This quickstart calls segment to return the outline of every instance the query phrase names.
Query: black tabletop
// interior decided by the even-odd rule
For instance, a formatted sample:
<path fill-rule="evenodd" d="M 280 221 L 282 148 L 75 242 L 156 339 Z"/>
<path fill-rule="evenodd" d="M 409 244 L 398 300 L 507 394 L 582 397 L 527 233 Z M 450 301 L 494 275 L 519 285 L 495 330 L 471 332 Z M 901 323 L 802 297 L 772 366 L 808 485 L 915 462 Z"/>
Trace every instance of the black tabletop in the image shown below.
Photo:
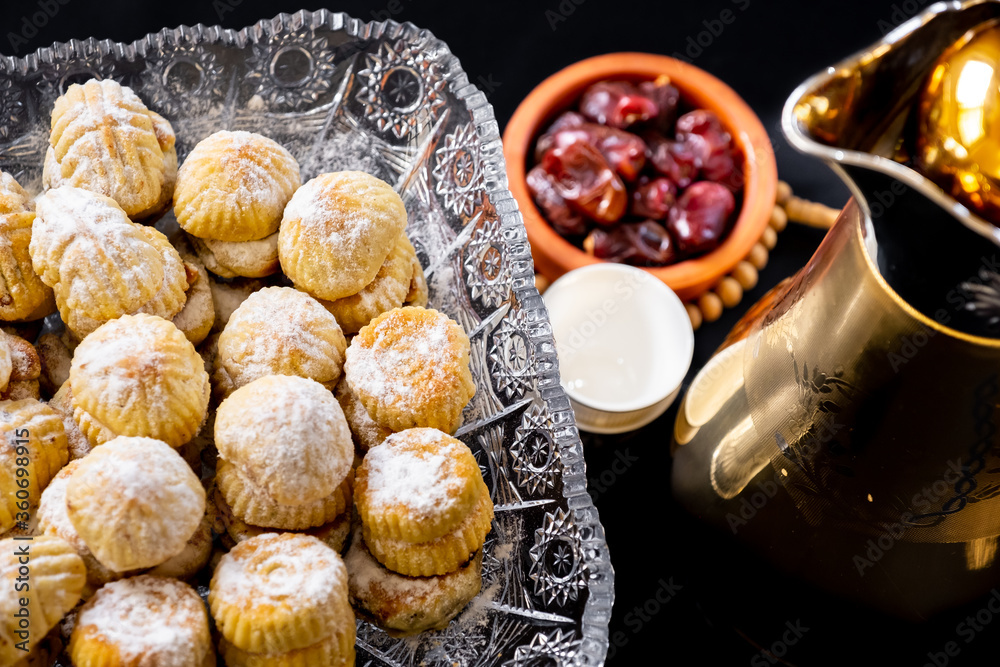
<path fill-rule="evenodd" d="M 624 436 L 584 436 L 589 485 L 603 522 L 616 575 L 616 599 L 610 627 L 612 646 L 607 663 L 622 665 L 667 664 L 910 664 L 914 665 L 995 664 L 1000 622 L 977 633 L 968 644 L 955 630 L 966 614 L 984 608 L 981 603 L 917 626 L 880 617 L 772 573 L 729 538 L 709 532 L 677 506 L 671 498 L 669 440 L 675 412 L 671 410 L 649 426 Z M 827 167 L 790 149 L 777 128 L 780 109 L 793 88 L 808 76 L 880 38 L 886 32 L 931 3 L 927 0 L 827 0 L 783 2 L 759 0 L 647 1 L 599 0 L 531 0 L 496 2 L 461 0 L 343 0 L 326 6 L 365 20 L 391 18 L 415 23 L 444 40 L 493 105 L 501 129 L 523 97 L 546 76 L 584 57 L 615 51 L 642 51 L 682 56 L 730 84 L 760 116 L 774 143 L 780 176 L 800 195 L 840 208 L 848 192 Z M 56 41 L 93 36 L 128 42 L 165 27 L 201 23 L 238 29 L 283 11 L 321 8 L 314 0 L 4 0 L 0 5 L 0 54 L 20 56 Z M 804 265 L 822 238 L 822 232 L 792 225 L 782 234 L 757 287 L 746 295 L 743 303 L 697 333 L 693 373 L 704 364 L 740 315 L 769 288 Z"/>

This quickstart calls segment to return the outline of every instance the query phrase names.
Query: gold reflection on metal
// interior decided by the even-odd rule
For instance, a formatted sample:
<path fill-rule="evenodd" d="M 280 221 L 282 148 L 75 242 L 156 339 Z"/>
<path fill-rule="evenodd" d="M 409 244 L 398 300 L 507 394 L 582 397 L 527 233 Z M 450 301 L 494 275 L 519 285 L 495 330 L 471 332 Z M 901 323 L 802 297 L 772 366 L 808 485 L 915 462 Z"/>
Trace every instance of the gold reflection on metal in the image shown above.
<path fill-rule="evenodd" d="M 1000 71 L 1000 24 L 994 21 L 969 32 L 942 54 L 928 78 L 921 95 L 916 157 L 920 170 L 961 202 L 979 214 L 995 221 L 1000 213 Z"/>
<path fill-rule="evenodd" d="M 994 562 L 996 557 L 998 544 L 998 538 L 993 537 L 970 541 L 965 544 L 965 552 L 968 570 L 973 571 L 982 570 L 990 567 Z"/>

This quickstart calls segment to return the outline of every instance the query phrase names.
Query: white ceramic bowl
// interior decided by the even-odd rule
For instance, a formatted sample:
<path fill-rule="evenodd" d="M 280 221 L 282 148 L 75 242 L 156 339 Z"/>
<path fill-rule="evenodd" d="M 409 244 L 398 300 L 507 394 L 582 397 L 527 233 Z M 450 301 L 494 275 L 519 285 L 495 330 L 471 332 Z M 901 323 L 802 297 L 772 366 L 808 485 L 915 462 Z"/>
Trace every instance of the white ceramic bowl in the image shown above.
<path fill-rule="evenodd" d="M 569 272 L 552 284 L 543 297 L 549 312 L 559 359 L 562 384 L 570 398 L 580 429 L 595 433 L 620 433 L 636 429 L 651 422 L 666 410 L 676 398 L 693 357 L 694 337 L 689 318 L 681 301 L 670 288 L 646 272 L 632 266 L 608 263 L 583 267 Z"/>

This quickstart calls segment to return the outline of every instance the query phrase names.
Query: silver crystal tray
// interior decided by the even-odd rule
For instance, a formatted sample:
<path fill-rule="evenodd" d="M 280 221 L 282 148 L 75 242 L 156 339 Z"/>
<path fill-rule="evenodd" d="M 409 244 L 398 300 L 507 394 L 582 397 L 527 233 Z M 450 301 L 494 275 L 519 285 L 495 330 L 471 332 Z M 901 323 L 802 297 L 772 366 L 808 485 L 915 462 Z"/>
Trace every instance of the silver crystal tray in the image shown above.
<path fill-rule="evenodd" d="M 177 133 L 180 160 L 201 139 L 220 129 L 256 131 L 278 140 L 298 158 L 304 180 L 325 171 L 360 169 L 392 183 L 407 205 L 410 234 L 428 277 L 431 305 L 463 324 L 472 341 L 472 366 L 478 388 L 458 436 L 474 450 L 495 502 L 496 519 L 484 551 L 483 593 L 445 630 L 401 641 L 360 620 L 357 629 L 357 665 L 481 666 L 602 665 L 607 651 L 614 576 L 599 516 L 586 489 L 583 449 L 568 400 L 560 385 L 558 364 L 547 313 L 534 286 L 532 256 L 517 206 L 508 189 L 498 126 L 484 94 L 470 84 L 457 59 L 428 31 L 390 21 L 367 23 L 325 10 L 281 15 L 240 31 L 200 26 L 164 30 L 128 45 L 92 39 L 59 43 L 22 58 L 0 57 L 0 169 L 12 173 L 29 191 L 38 192 L 52 104 L 67 85 L 93 78 L 113 78 L 133 88 L 150 108 L 170 119 Z"/>

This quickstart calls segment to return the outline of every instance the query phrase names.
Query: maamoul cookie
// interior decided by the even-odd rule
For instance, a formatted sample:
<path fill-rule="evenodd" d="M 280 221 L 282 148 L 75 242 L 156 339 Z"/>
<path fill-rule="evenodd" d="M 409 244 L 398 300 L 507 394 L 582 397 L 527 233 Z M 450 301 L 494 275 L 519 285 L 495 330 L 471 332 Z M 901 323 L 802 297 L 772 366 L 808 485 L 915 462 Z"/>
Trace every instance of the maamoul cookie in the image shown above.
<path fill-rule="evenodd" d="M 60 387 L 47 404 L 59 413 L 62 419 L 67 439 L 70 461 L 81 459 L 88 454 L 94 447 L 83 433 L 73 417 L 75 411 L 72 404 L 72 392 L 68 379 Z"/>
<path fill-rule="evenodd" d="M 171 320 L 195 346 L 199 345 L 209 334 L 214 324 L 216 313 L 208 273 L 201 261 L 185 243 L 174 244 L 188 272 L 189 289 L 186 294 L 186 301 L 182 309 Z"/>
<path fill-rule="evenodd" d="M 374 280 L 380 268 L 406 226 L 406 211 L 402 200 L 386 182 L 363 172 L 348 171 L 322 174 L 309 181 L 298 190 L 285 208 L 279 231 L 278 250 L 282 269 L 297 287 L 318 298 L 332 301 L 355 294 Z"/>
<path fill-rule="evenodd" d="M 66 185 L 82 188 L 114 199 L 131 219 L 139 219 L 155 214 L 169 202 L 177 165 L 174 133 L 168 122 L 160 116 L 148 110 L 132 90 L 106 78 L 101 81 L 91 80 L 82 85 L 72 84 L 56 101 L 51 118 L 50 146 L 45 159 L 43 182 L 48 189 Z"/>
<path fill-rule="evenodd" d="M 62 335 L 51 332 L 40 334 L 34 346 L 40 362 L 40 388 L 44 391 L 46 396 L 53 396 L 69 377 L 69 370 L 71 365 L 72 353 L 65 340 L 65 331 Z M 0 349 L 9 350 L 9 346 L 4 342 L 0 342 Z M 4 356 L 5 352 L 0 352 L 0 356 Z M 5 354 L 9 359 L 9 351 Z"/>
<path fill-rule="evenodd" d="M 372 556 L 366 547 L 360 530 L 355 530 L 345 561 L 349 576 L 349 593 L 352 604 L 365 616 L 382 628 L 395 635 L 409 635 L 429 630 L 443 629 L 480 592 L 482 584 L 482 550 L 477 551 L 474 557 L 454 571 L 434 577 L 407 577 L 384 567 Z"/>
<path fill-rule="evenodd" d="M 372 420 L 366 409 L 352 392 L 346 378 L 342 378 L 335 390 L 335 396 L 340 404 L 351 431 L 356 446 L 362 453 L 382 443 L 393 431 L 380 426 Z"/>
<path fill-rule="evenodd" d="M 347 573 L 340 555 L 314 537 L 296 534 L 262 534 L 237 544 L 220 562 L 212 578 L 208 600 L 217 628 L 226 642 L 242 652 L 260 654 L 280 654 L 316 646 L 331 640 L 323 649 L 328 661 L 306 663 L 318 665 L 336 665 L 346 657 L 340 651 L 354 646 L 355 617 L 348 601 Z"/>
<path fill-rule="evenodd" d="M 26 399 L 15 401 L 0 401 L 0 500 L 0 534 L 8 532 L 19 523 L 26 524 L 41 498 L 44 489 L 68 461 L 68 445 L 61 417 L 54 409 L 34 399 Z"/>
<path fill-rule="evenodd" d="M 429 293 L 428 285 L 424 271 L 415 252 L 412 259 L 413 267 L 413 273 L 409 290 L 405 298 L 404 306 L 412 306 L 427 307 L 428 303 Z"/>
<path fill-rule="evenodd" d="M 384 443 L 369 450 L 357 471 L 355 500 L 369 551 L 387 568 L 409 576 L 433 576 L 452 572 L 468 561 L 482 545 L 491 528 L 493 505 L 475 458 L 465 444 L 436 429 L 417 428 L 390 435 Z"/>
<path fill-rule="evenodd" d="M 144 436 L 159 439 L 174 447 L 178 447 L 191 439 L 198 431 L 206 415 L 210 390 L 209 379 L 201 358 L 186 337 L 169 321 L 151 315 L 140 314 L 132 316 L 124 316 L 106 323 L 85 339 L 76 350 L 71 366 L 70 379 L 75 420 L 92 444 L 97 445 L 116 435 Z"/>
<path fill-rule="evenodd" d="M 235 391 L 218 409 L 215 424 L 215 442 L 220 458 L 234 465 L 254 484 L 264 490 L 277 502 L 292 506 L 308 504 L 330 495 L 342 484 L 351 469 L 353 449 L 349 428 L 338 403 L 329 390 L 313 380 L 294 376 L 271 375 L 260 378 Z"/>
<path fill-rule="evenodd" d="M 104 322 L 128 314 L 146 312 L 170 319 L 183 308 L 188 287 L 187 272 L 177 252 L 159 231 L 133 223 L 113 200 L 78 188 L 63 187 L 49 191 L 38 198 L 29 249 L 33 264 L 44 282 L 53 289 L 57 306 L 65 324 L 80 337 L 86 336 Z"/>
<path fill-rule="evenodd" d="M 228 667 L 310 667 L 314 666 L 335 667 L 353 667 L 355 663 L 355 654 L 354 639 L 346 633 L 340 633 L 310 646 L 282 653 L 252 653 L 236 648 L 223 637 L 219 642 L 219 652 Z"/>
<path fill-rule="evenodd" d="M 22 400 L 26 398 L 40 399 L 40 384 L 41 364 L 40 359 L 33 345 L 19 336 L 4 332 L 0 332 L 0 347 L 5 347 L 9 353 L 11 368 L 7 384 L 0 392 L 0 400 Z"/>
<path fill-rule="evenodd" d="M 147 574 L 106 584 L 81 609 L 71 636 L 68 653 L 75 667 L 205 667 L 215 665 L 215 653 L 211 640 L 208 616 L 201 598 L 193 588 L 177 580 Z"/>
<path fill-rule="evenodd" d="M 250 295 L 233 313 L 219 338 L 216 362 L 216 382 L 226 393 L 267 375 L 294 375 L 313 379 L 328 389 L 335 387 L 341 376 L 347 343 L 338 321 L 312 297 L 289 287 L 266 287 Z"/>
<path fill-rule="evenodd" d="M 277 245 L 278 234 L 276 232 L 262 239 L 242 242 L 232 242 L 191 237 L 192 243 L 199 257 L 209 271 L 223 278 L 233 278 L 240 277 L 259 278 L 269 276 L 277 272 L 280 268 Z"/>
<path fill-rule="evenodd" d="M 346 353 L 345 373 L 351 388 L 377 424 L 395 431 L 416 427 L 433 427 L 449 433 L 456 431 L 461 422 L 462 410 L 475 393 L 475 386 L 469 365 L 469 339 L 460 325 L 438 311 L 416 307 L 406 307 L 387 312 L 377 317 L 354 337 Z"/>
<path fill-rule="evenodd" d="M 278 143 L 259 134 L 241 131 L 219 131 L 202 140 L 193 148 L 180 169 L 174 194 L 174 211 L 180 227 L 196 238 L 232 242 L 244 242 L 261 240 L 276 233 L 285 207 L 300 184 L 299 167 L 293 156 Z"/>
<path fill-rule="evenodd" d="M 290 505 L 278 502 L 265 490 L 247 478 L 238 467 L 220 458 L 216 467 L 216 485 L 234 515 L 253 526 L 284 530 L 303 530 L 324 525 L 334 521 L 351 507 L 353 477 L 349 474 L 333 492 L 328 495 L 301 505 Z"/>
<path fill-rule="evenodd" d="M 216 311 L 215 322 L 213 326 L 214 332 L 223 330 L 233 312 L 253 293 L 272 284 L 268 281 L 262 279 L 244 278 L 237 278 L 230 280 L 221 280 L 211 273 L 209 279 Z"/>
<path fill-rule="evenodd" d="M 0 251 L 0 320 L 8 321 L 29 318 L 40 308 L 53 298 L 51 289 L 42 282 L 32 265 L 29 249 L 33 222 L 35 218 L 34 204 L 29 195 L 10 174 L 0 171 Z"/>
<path fill-rule="evenodd" d="M 334 315 L 345 333 L 349 335 L 356 333 L 378 315 L 402 305 L 410 290 L 416 255 L 412 245 L 405 234 L 401 234 L 394 247 L 386 258 L 373 281 L 356 294 L 332 301 L 322 300 L 321 304 Z"/>
<path fill-rule="evenodd" d="M 41 534 L 59 537 L 71 545 L 83 561 L 86 568 L 87 585 L 82 594 L 83 599 L 89 599 L 95 591 L 105 584 L 131 574 L 115 572 L 107 568 L 96 559 L 69 519 L 66 501 L 66 491 L 71 477 L 79 466 L 79 461 L 70 461 L 53 479 L 42 494 L 37 513 L 39 530 Z"/>
<path fill-rule="evenodd" d="M 70 479 L 66 493 L 68 515 L 75 529 L 99 562 L 110 570 L 118 572 L 156 566 L 183 551 L 205 515 L 206 494 L 198 479 L 180 456 L 165 443 L 150 438 L 118 437 L 98 447 L 82 460 Z"/>
<path fill-rule="evenodd" d="M 43 640 L 49 632 L 79 601 L 86 579 L 85 564 L 67 542 L 57 537 L 37 536 L 30 541 L 0 540 L 0 590 L 5 591 L 0 597 L 0 664 L 12 665 L 26 656 L 28 650 Z M 18 577 L 23 577 L 21 567 L 28 567 L 29 586 L 25 587 L 18 584 Z"/>
<path fill-rule="evenodd" d="M 186 580 L 191 578 L 204 568 L 211 557 L 213 538 L 212 530 L 216 520 L 216 506 L 208 496 L 206 490 L 206 511 L 201 523 L 189 539 L 183 550 L 178 554 L 172 557 L 148 571 L 147 574 Z"/>
<path fill-rule="evenodd" d="M 345 510 L 338 512 L 330 522 L 300 531 L 291 531 L 287 529 L 261 527 L 250 524 L 235 514 L 220 490 L 216 487 L 211 494 L 217 513 L 216 530 L 226 535 L 231 546 L 246 540 L 266 533 L 283 532 L 299 532 L 315 537 L 338 552 L 342 552 L 351 530 L 350 488 L 345 496 L 346 504 Z"/>

